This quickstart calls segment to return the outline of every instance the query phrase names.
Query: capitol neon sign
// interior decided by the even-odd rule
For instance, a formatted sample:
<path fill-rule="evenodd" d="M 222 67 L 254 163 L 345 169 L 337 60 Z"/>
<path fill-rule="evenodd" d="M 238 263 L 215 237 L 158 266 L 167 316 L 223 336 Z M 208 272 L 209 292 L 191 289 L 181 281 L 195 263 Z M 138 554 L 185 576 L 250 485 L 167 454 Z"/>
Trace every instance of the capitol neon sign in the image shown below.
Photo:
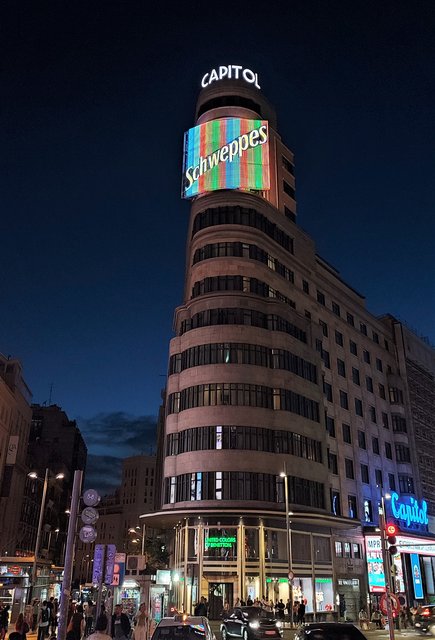
<path fill-rule="evenodd" d="M 227 65 L 223 66 L 220 66 L 216 69 L 214 69 L 210 72 L 205 74 L 202 79 L 201 84 L 202 88 L 205 88 L 215 81 L 225 79 L 242 79 L 246 82 L 253 85 L 258 89 L 260 89 L 258 78 L 258 74 L 249 69 L 245 69 L 240 65 Z"/>
<path fill-rule="evenodd" d="M 428 525 L 427 506 L 427 502 L 423 499 L 420 504 L 414 497 L 402 498 L 396 493 L 394 491 L 391 495 L 391 508 L 393 516 L 399 520 L 406 522 L 408 528 L 411 524 Z"/>

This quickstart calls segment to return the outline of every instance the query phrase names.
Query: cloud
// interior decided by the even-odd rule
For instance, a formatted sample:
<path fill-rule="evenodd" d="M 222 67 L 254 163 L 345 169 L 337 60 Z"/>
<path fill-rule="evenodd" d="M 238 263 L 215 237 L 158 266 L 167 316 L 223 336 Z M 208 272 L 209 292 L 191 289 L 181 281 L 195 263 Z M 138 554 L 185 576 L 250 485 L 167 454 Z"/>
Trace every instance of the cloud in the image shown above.
<path fill-rule="evenodd" d="M 157 419 L 153 416 L 133 416 L 121 411 L 109 413 L 100 413 L 91 418 L 77 418 L 79 426 L 88 448 L 89 453 L 95 455 L 110 456 L 121 458 L 155 451 L 156 443 L 156 427 Z"/>
<path fill-rule="evenodd" d="M 114 493 L 115 489 L 119 487 L 121 483 L 122 459 L 112 456 L 97 456 L 88 454 L 85 481 L 85 488 L 92 488 L 98 491 L 101 496 Z"/>

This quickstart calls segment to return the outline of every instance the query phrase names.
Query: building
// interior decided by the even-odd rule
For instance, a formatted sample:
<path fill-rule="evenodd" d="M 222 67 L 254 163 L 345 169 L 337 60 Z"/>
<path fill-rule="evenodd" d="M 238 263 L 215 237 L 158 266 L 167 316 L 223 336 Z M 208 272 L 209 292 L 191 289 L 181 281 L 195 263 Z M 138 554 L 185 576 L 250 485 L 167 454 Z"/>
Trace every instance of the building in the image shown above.
<path fill-rule="evenodd" d="M 335 268 L 317 254 L 314 241 L 297 224 L 293 154 L 279 137 L 275 111 L 260 91 L 256 73 L 231 64 L 205 74 L 196 107 L 195 127 L 185 134 L 182 194 L 191 201 L 183 304 L 175 310 L 175 337 L 171 339 L 163 432 L 159 436 L 162 464 L 161 499 L 157 512 L 142 518 L 147 525 L 172 531 L 172 598 L 189 611 L 202 594 L 209 600 L 211 617 L 220 615 L 224 601 L 252 597 L 306 601 L 307 618 L 356 617 L 360 607 L 376 601 L 383 585 L 373 582 L 374 551 L 367 565 L 366 542 L 377 541 L 378 507 L 389 491 L 397 492 L 393 510 L 401 526 L 430 545 L 429 524 L 400 519 L 410 502 L 420 508 L 427 495 L 429 517 L 435 516 L 431 480 L 426 477 L 423 466 L 431 464 L 427 454 L 422 462 L 418 453 L 433 436 L 433 351 L 425 352 L 425 367 L 416 364 L 420 343 L 414 337 L 404 348 L 401 333 L 405 329 L 389 317 L 378 318 L 367 312 L 364 296 L 345 282 Z M 417 397 L 421 375 L 432 395 L 422 411 Z M 400 585 L 409 602 L 416 598 L 409 575 Z M 412 432 L 403 428 L 403 420 L 421 436 L 421 443 L 414 447 Z M 430 559 L 426 595 L 433 587 L 433 565 Z"/>

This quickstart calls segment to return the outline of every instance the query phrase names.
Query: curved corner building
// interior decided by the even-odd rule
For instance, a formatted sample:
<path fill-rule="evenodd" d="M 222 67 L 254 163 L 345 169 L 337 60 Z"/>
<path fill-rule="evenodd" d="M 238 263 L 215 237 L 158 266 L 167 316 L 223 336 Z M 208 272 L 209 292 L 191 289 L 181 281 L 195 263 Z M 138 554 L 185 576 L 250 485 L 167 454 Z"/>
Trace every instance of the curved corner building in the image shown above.
<path fill-rule="evenodd" d="M 391 420 L 391 408 L 385 395 L 377 394 L 395 368 L 390 325 L 370 315 L 364 308 L 364 298 L 341 280 L 337 271 L 316 254 L 313 240 L 297 226 L 293 155 L 278 135 L 275 112 L 259 90 L 256 75 L 231 65 L 205 75 L 197 104 L 195 126 L 185 134 L 182 196 L 191 199 L 184 297 L 175 314 L 175 336 L 171 341 L 165 417 L 160 455 L 162 464 L 161 503 L 159 511 L 146 519 L 151 526 L 174 531 L 171 560 L 173 601 L 189 612 L 202 595 L 209 600 L 210 617 L 219 617 L 226 599 L 231 606 L 236 599 L 260 598 L 305 601 L 308 619 L 346 612 L 355 620 L 360 607 L 367 604 L 367 583 L 361 522 L 376 524 L 379 477 L 398 478 L 393 457 L 381 456 L 391 432 L 386 430 L 385 420 Z M 362 445 L 360 431 L 368 442 L 378 440 L 378 458 Z M 402 460 L 401 475 L 412 477 L 410 461 Z M 359 467 L 367 466 L 367 478 L 360 479 Z"/>

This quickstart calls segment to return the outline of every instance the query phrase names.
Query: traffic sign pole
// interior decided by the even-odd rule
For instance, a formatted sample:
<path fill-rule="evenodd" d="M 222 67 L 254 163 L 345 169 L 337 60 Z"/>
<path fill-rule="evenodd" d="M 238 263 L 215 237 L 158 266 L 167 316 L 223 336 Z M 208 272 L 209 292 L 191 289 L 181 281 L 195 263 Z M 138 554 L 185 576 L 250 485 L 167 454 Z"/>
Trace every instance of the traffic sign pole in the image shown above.
<path fill-rule="evenodd" d="M 381 496 L 381 505 L 379 508 L 379 524 L 381 536 L 382 556 L 386 589 L 386 605 L 389 630 L 389 640 L 395 640 L 394 629 L 394 621 L 392 609 L 392 604 L 390 595 L 391 591 L 391 580 L 390 563 L 389 555 L 386 548 L 386 530 L 385 507 L 384 495 Z"/>

